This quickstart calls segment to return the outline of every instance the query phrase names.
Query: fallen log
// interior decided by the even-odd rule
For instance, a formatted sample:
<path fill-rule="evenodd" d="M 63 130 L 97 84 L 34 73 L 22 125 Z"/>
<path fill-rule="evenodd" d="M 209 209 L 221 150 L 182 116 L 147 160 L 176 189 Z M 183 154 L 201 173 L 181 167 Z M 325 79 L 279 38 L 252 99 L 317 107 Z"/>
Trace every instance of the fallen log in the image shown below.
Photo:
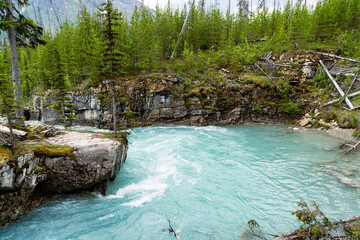
<path fill-rule="evenodd" d="M 333 84 L 338 91 L 343 98 L 344 96 L 345 101 L 349 107 L 350 110 L 353 110 L 354 108 L 353 104 L 351 102 L 345 94 L 341 88 L 332 76 L 324 64 L 320 59 L 319 61 L 320 63 L 324 69 L 328 76 L 331 80 Z"/>
<path fill-rule="evenodd" d="M 20 138 L 25 138 L 27 136 L 28 132 L 23 131 L 14 129 L 12 129 L 14 135 Z M 9 128 L 4 126 L 0 126 L 0 133 L 6 134 L 7 135 L 11 135 L 10 130 Z"/>
<path fill-rule="evenodd" d="M 343 99 L 336 99 L 331 101 L 330 101 L 324 104 L 323 106 L 327 106 L 340 101 Z M 356 92 L 353 93 L 348 95 L 347 97 L 350 98 L 348 97 L 353 97 L 359 95 L 360 93 L 360 91 Z"/>
<path fill-rule="evenodd" d="M 309 226 L 308 228 L 300 229 L 295 230 L 280 234 L 276 236 L 278 238 L 276 239 L 284 240 L 293 239 L 297 238 L 297 234 L 301 231 L 309 231 Z M 335 227 L 339 227 L 337 226 L 341 225 L 355 222 L 360 221 L 360 216 L 355 217 L 351 218 L 350 218 L 333 222 L 332 221 L 332 225 Z M 325 226 L 324 224 L 323 226 Z"/>
<path fill-rule="evenodd" d="M 343 153 L 340 157 L 346 155 L 347 154 L 358 147 L 360 145 L 360 141 L 358 142 L 350 148 Z"/>
<path fill-rule="evenodd" d="M 339 56 L 333 54 L 318 52 L 316 53 L 318 54 L 330 57 L 335 58 L 346 60 L 357 63 L 360 63 L 360 61 L 355 59 L 348 58 Z"/>
<path fill-rule="evenodd" d="M 344 148 L 346 146 L 350 146 L 348 145 L 356 139 L 356 137 L 353 138 L 347 141 L 338 147 L 340 148 Z"/>
<path fill-rule="evenodd" d="M 255 66 L 259 69 L 260 69 L 260 71 L 264 73 L 267 78 L 280 90 L 278 91 L 283 91 L 281 89 L 277 84 L 264 70 L 256 63 L 255 62 Z"/>

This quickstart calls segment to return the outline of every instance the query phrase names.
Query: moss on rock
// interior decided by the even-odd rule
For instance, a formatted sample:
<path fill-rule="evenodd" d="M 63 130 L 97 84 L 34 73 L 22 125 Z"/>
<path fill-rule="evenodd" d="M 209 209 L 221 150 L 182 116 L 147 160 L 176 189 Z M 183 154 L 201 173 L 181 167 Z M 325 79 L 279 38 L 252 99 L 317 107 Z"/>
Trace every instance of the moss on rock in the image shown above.
<path fill-rule="evenodd" d="M 44 156 L 53 158 L 54 157 L 68 157 L 75 162 L 78 162 L 74 153 L 75 149 L 70 146 L 66 145 L 64 145 L 44 144 L 42 143 L 40 144 L 35 145 L 33 149 L 35 156 L 40 157 Z"/>
<path fill-rule="evenodd" d="M 10 159 L 11 159 L 11 158 L 13 154 L 11 150 L 5 147 L 1 146 L 0 147 L 0 164 Z"/>

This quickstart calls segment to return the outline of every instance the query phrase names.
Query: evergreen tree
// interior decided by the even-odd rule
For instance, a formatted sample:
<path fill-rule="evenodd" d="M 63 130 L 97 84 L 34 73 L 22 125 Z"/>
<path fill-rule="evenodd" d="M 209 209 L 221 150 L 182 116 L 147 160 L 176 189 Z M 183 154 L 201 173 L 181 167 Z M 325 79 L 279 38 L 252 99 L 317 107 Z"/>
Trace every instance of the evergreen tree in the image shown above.
<path fill-rule="evenodd" d="M 63 121 L 63 124 L 66 129 L 69 124 L 69 121 L 75 120 L 76 116 L 73 109 L 75 105 L 68 102 L 72 99 L 68 95 L 70 90 L 69 86 L 66 80 L 66 77 L 64 69 L 64 65 L 61 58 L 60 53 L 56 45 L 53 43 L 51 46 L 51 52 L 53 57 L 52 64 L 52 75 L 53 89 L 56 93 L 57 101 L 53 104 L 53 108 L 55 108 Z"/>
<path fill-rule="evenodd" d="M 103 69 L 103 73 L 105 77 L 109 78 L 111 85 L 112 104 L 114 137 L 118 136 L 117 135 L 117 104 L 116 100 L 115 77 L 117 74 L 117 70 L 121 68 L 121 54 L 116 47 L 116 40 L 119 34 L 116 30 L 117 25 L 118 26 L 121 19 L 121 14 L 113 7 L 112 0 L 108 0 L 101 4 L 100 11 L 104 13 L 103 32 L 104 42 L 105 46 L 104 48 Z"/>
<path fill-rule="evenodd" d="M 22 101 L 22 95 L 20 79 L 19 66 L 17 48 L 17 44 L 24 46 L 29 46 L 33 47 L 40 43 L 44 43 L 40 38 L 42 34 L 42 28 L 38 26 L 30 19 L 24 17 L 21 13 L 16 7 L 12 0 L 0 0 L 0 29 L 7 32 L 10 45 L 11 54 L 12 72 L 12 77 L 14 88 L 15 88 L 16 102 L 19 107 L 16 110 L 16 116 L 20 124 L 24 122 L 20 120 L 23 116 Z M 16 4 L 20 7 L 30 4 L 28 0 L 15 0 Z"/>
<path fill-rule="evenodd" d="M 7 47 L 8 46 L 4 45 L 2 51 L 1 49 L 0 68 L 0 114 L 5 114 L 7 117 L 9 127 L 10 131 L 11 143 L 14 143 L 14 137 L 12 129 L 13 129 L 13 124 L 12 122 L 13 118 L 12 116 L 15 112 L 16 107 L 15 104 L 15 99 L 14 101 L 15 96 L 13 92 L 13 87 L 10 80 L 9 67 L 8 58 Z"/>

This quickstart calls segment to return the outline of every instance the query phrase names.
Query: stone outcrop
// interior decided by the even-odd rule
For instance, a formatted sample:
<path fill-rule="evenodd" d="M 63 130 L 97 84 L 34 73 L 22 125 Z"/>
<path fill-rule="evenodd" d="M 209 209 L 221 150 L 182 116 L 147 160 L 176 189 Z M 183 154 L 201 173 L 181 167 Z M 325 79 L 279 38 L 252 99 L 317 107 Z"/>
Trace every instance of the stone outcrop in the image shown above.
<path fill-rule="evenodd" d="M 117 107 L 120 124 L 126 125 L 124 114 L 128 106 L 135 113 L 133 119 L 141 126 L 160 124 L 210 125 L 232 125 L 246 123 L 282 123 L 291 121 L 296 118 L 296 114 L 288 114 L 283 110 L 287 102 L 272 93 L 275 91 L 272 87 L 259 85 L 255 83 L 244 84 L 243 80 L 229 78 L 226 82 L 206 87 L 193 87 L 184 89 L 183 81 L 172 75 L 151 76 L 150 75 L 121 80 L 122 87 L 121 91 L 124 95 L 123 99 L 118 99 Z M 70 95 L 71 103 L 75 105 L 75 110 L 77 117 L 75 124 L 95 126 L 101 128 L 112 128 L 112 104 L 107 84 L 105 82 L 99 86 L 82 91 L 75 91 Z M 40 118 L 43 122 L 53 124 L 61 123 L 60 117 L 51 106 L 55 98 L 53 94 L 48 93 L 41 101 L 35 96 L 30 115 L 35 119 Z M 306 100 L 299 98 L 299 107 L 307 105 Z"/>
<path fill-rule="evenodd" d="M 98 191 L 104 194 L 106 190 L 108 182 L 116 177 L 117 173 L 126 159 L 127 149 L 127 144 L 92 133 L 68 132 L 67 131 L 63 134 L 47 139 L 48 143 L 55 144 L 66 144 L 71 146 L 74 150 L 71 156 L 60 157 L 52 156 L 42 156 L 37 153 L 32 152 L 19 156 L 15 160 L 11 160 L 0 163 L 0 225 L 4 225 L 10 223 L 26 213 L 39 206 L 47 199 L 55 195 L 66 193 L 82 191 Z"/>

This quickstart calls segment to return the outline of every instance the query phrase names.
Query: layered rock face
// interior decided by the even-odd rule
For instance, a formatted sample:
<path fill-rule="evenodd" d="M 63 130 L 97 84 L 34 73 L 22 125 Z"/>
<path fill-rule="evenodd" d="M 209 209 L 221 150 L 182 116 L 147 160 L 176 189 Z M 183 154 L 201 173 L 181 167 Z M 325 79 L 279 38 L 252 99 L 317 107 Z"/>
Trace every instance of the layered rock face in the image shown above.
<path fill-rule="evenodd" d="M 67 144 L 74 148 L 74 157 L 60 157 L 38 156 L 33 152 L 20 156 L 15 160 L 0 163 L 0 225 L 4 225 L 10 223 L 26 213 L 39 206 L 48 198 L 54 195 L 73 192 L 84 191 L 98 191 L 105 194 L 108 182 L 114 179 L 126 159 L 127 149 L 127 144 L 116 140 L 105 138 L 93 133 L 66 132 L 62 135 L 47 139 L 50 144 Z"/>
<path fill-rule="evenodd" d="M 118 118 L 121 124 L 126 125 L 124 114 L 128 106 L 135 114 L 132 118 L 142 126 L 161 124 L 210 125 L 230 125 L 255 122 L 278 123 L 290 120 L 296 117 L 284 113 L 280 108 L 279 98 L 271 94 L 275 90 L 269 87 L 264 87 L 253 83 L 244 85 L 243 81 L 235 79 L 230 80 L 217 86 L 199 87 L 184 90 L 183 82 L 171 74 L 154 77 L 149 76 L 121 80 L 122 87 L 118 90 L 123 93 L 123 98 L 118 98 L 117 109 Z M 74 104 L 77 117 L 76 124 L 90 125 L 102 128 L 112 128 L 112 105 L 109 88 L 104 82 L 97 87 L 81 91 L 72 92 L 70 102 Z M 41 100 L 36 97 L 31 110 L 33 119 L 39 118 L 47 124 L 61 123 L 60 117 L 51 106 L 55 98 L 54 94 L 49 94 Z M 305 100 L 300 99 L 299 104 L 301 105 Z"/>

